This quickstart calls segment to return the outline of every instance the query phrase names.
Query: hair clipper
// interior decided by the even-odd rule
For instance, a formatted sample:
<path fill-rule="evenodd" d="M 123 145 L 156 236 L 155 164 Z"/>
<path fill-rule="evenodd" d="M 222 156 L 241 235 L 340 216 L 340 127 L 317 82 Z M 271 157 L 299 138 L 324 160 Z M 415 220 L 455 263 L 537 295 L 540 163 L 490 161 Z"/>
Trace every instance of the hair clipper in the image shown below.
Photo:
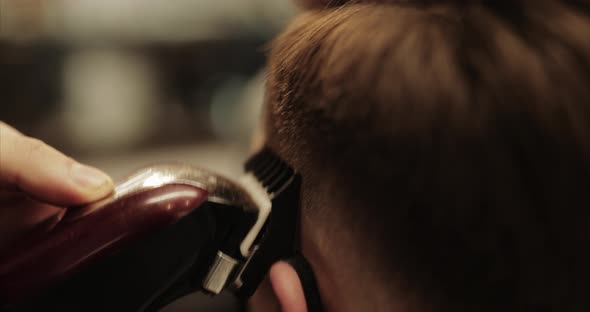
<path fill-rule="evenodd" d="M 299 248 L 298 235 L 300 176 L 268 149 L 264 149 L 249 160 L 246 166 L 247 174 L 236 182 L 204 169 L 177 164 L 151 166 L 138 171 L 117 184 L 114 194 L 108 198 L 88 206 L 68 209 L 59 222 L 50 229 L 32 233 L 0 256 L 0 300 L 5 311 L 156 311 L 180 297 L 201 290 L 214 295 L 229 289 L 243 299 L 252 295 L 274 261 L 293 257 Z"/>

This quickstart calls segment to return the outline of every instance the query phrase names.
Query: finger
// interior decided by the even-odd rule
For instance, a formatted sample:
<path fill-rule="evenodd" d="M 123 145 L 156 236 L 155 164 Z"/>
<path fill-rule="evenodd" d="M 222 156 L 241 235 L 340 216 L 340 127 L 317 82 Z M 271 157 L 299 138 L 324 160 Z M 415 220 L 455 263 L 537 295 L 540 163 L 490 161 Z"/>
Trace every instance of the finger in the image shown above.
<path fill-rule="evenodd" d="M 280 261 L 272 265 L 270 272 L 270 278 L 273 290 L 276 295 L 281 306 L 281 310 L 285 312 L 306 312 L 307 308 L 306 301 L 301 282 L 297 273 L 293 267 L 284 261 Z"/>
<path fill-rule="evenodd" d="M 25 136 L 4 124 L 0 123 L 0 183 L 8 187 L 15 186 L 31 196 L 46 202 L 62 206 L 77 205 L 95 201 L 111 193 L 113 188 L 113 182 L 107 175 L 97 169 L 80 164 L 39 140 Z"/>

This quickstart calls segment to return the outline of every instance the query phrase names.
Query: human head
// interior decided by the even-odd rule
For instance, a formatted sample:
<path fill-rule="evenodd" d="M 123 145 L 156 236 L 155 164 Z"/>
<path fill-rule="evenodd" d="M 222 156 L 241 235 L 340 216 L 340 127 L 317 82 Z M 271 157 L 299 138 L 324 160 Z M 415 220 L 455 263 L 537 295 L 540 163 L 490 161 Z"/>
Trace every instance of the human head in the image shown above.
<path fill-rule="evenodd" d="M 266 122 L 267 143 L 303 175 L 302 220 L 303 251 L 316 272 L 321 294 L 328 311 L 587 311 L 590 307 L 585 301 L 590 284 L 590 129 L 590 5 L 585 1 L 543 1 L 481 1 L 417 5 L 391 3 L 349 4 L 308 12 L 297 19 L 274 43 L 270 54 Z M 271 276 L 275 291 L 298 285 L 287 272 L 282 281 L 279 268 Z"/>

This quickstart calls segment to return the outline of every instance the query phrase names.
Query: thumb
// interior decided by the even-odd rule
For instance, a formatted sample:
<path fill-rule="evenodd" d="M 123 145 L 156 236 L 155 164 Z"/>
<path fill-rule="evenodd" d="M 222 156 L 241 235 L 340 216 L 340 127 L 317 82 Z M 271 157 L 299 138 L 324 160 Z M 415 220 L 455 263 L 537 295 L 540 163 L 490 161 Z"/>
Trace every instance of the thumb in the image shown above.
<path fill-rule="evenodd" d="M 306 301 L 301 282 L 294 268 L 289 263 L 282 261 L 280 261 L 272 265 L 270 272 L 270 279 L 272 287 L 283 312 L 307 312 L 307 308 Z"/>
<path fill-rule="evenodd" d="M 0 186 L 15 187 L 33 197 L 46 202 L 62 206 L 77 205 L 95 201 L 110 194 L 113 189 L 113 182 L 106 174 L 94 168 L 80 164 L 39 140 L 25 136 L 0 121 Z"/>

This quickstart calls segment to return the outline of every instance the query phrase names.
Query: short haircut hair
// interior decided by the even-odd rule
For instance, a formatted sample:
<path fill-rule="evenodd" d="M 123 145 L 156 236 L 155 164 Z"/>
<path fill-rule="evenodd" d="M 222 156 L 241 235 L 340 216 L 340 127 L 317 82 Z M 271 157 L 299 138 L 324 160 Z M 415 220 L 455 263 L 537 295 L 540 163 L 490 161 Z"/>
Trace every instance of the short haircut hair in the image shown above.
<path fill-rule="evenodd" d="M 407 288 L 418 292 L 441 311 L 587 311 L 590 282 L 590 13 L 587 1 L 481 1 L 423 5 L 351 4 L 336 8 L 309 12 L 298 18 L 273 44 L 269 62 L 267 130 L 269 144 L 303 173 L 305 212 L 315 219 L 339 215 L 345 224 L 359 229 L 357 241 L 381 259 L 376 268 L 386 274 L 402 279 Z M 344 205 L 325 205 L 334 200 Z M 328 193 L 319 190 L 338 190 Z"/>

